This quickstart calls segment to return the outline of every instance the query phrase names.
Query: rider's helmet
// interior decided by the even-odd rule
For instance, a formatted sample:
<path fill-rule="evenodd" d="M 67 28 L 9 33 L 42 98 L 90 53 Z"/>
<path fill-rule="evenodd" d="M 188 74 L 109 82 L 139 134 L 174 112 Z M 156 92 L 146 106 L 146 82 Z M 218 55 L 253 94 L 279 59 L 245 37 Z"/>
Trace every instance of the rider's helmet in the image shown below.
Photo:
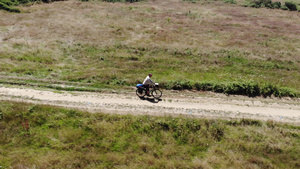
<path fill-rule="evenodd" d="M 149 73 L 149 77 L 152 77 L 152 75 L 153 74 Z"/>

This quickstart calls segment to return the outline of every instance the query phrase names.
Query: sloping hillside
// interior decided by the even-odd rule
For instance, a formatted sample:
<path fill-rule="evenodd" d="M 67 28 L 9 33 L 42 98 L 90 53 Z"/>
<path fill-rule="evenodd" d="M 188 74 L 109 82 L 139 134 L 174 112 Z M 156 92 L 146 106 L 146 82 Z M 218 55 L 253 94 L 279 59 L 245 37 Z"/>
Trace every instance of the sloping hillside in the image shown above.
<path fill-rule="evenodd" d="M 68 83 L 77 82 L 84 86 L 105 87 L 133 85 L 140 83 L 150 71 L 154 74 L 154 80 L 161 83 L 166 89 L 188 89 L 209 90 L 238 94 L 251 93 L 248 95 L 258 95 L 263 94 L 267 96 L 274 94 L 281 96 L 295 96 L 300 90 L 300 54 L 300 12 L 287 11 L 275 9 L 242 7 L 241 2 L 237 4 L 229 4 L 222 1 L 198 1 L 194 3 L 176 0 L 166 0 L 164 1 L 150 1 L 134 3 L 122 3 L 66 1 L 55 2 L 48 4 L 36 4 L 20 7 L 22 13 L 11 13 L 0 10 L 0 71 L 2 83 L 10 81 L 9 77 L 15 77 L 12 83 L 40 83 L 44 80 L 52 80 L 56 83 Z"/>

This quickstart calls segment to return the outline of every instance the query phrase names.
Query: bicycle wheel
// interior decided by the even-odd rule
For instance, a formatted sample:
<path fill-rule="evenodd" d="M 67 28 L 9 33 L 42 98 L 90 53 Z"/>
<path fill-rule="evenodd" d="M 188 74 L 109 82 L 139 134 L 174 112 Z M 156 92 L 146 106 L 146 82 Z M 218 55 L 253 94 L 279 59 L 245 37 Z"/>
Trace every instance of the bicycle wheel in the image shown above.
<path fill-rule="evenodd" d="M 136 95 L 141 98 L 145 96 L 146 95 L 146 91 L 144 89 L 138 88 L 136 91 Z"/>
<path fill-rule="evenodd" d="M 154 98 L 158 99 L 162 96 L 162 92 L 158 89 L 154 89 L 151 93 Z"/>

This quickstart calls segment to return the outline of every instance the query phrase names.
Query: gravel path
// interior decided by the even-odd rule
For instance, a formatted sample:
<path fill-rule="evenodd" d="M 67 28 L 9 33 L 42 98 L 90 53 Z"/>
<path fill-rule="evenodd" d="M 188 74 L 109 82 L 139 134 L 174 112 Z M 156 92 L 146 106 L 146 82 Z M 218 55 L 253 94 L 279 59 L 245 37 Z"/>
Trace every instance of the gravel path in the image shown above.
<path fill-rule="evenodd" d="M 17 88 L 0 86 L 0 100 L 7 100 L 27 102 L 38 104 L 45 104 L 79 109 L 91 112 L 117 113 L 120 114 L 143 114 L 160 116 L 163 115 L 177 115 L 190 116 L 200 118 L 215 118 L 228 119 L 245 118 L 265 120 L 272 120 L 282 122 L 286 122 L 300 125 L 300 99 L 282 98 L 263 98 L 261 97 L 251 98 L 243 96 L 228 96 L 221 94 L 206 93 L 200 92 L 184 91 L 180 92 L 176 91 L 165 91 L 160 101 L 149 98 L 141 99 L 136 96 L 134 88 L 121 93 L 106 93 L 78 92 L 65 92 L 50 90 L 34 89 L 22 87 Z"/>

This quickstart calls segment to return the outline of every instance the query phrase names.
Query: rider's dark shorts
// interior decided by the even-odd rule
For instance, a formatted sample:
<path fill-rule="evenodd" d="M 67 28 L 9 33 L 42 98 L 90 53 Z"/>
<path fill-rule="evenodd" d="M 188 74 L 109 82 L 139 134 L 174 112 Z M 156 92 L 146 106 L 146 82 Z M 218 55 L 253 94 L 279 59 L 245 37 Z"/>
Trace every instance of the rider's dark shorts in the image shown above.
<path fill-rule="evenodd" d="M 147 89 L 147 91 L 149 91 L 149 87 L 150 85 L 149 84 L 145 84 L 145 86 L 143 83 L 143 87 Z"/>

